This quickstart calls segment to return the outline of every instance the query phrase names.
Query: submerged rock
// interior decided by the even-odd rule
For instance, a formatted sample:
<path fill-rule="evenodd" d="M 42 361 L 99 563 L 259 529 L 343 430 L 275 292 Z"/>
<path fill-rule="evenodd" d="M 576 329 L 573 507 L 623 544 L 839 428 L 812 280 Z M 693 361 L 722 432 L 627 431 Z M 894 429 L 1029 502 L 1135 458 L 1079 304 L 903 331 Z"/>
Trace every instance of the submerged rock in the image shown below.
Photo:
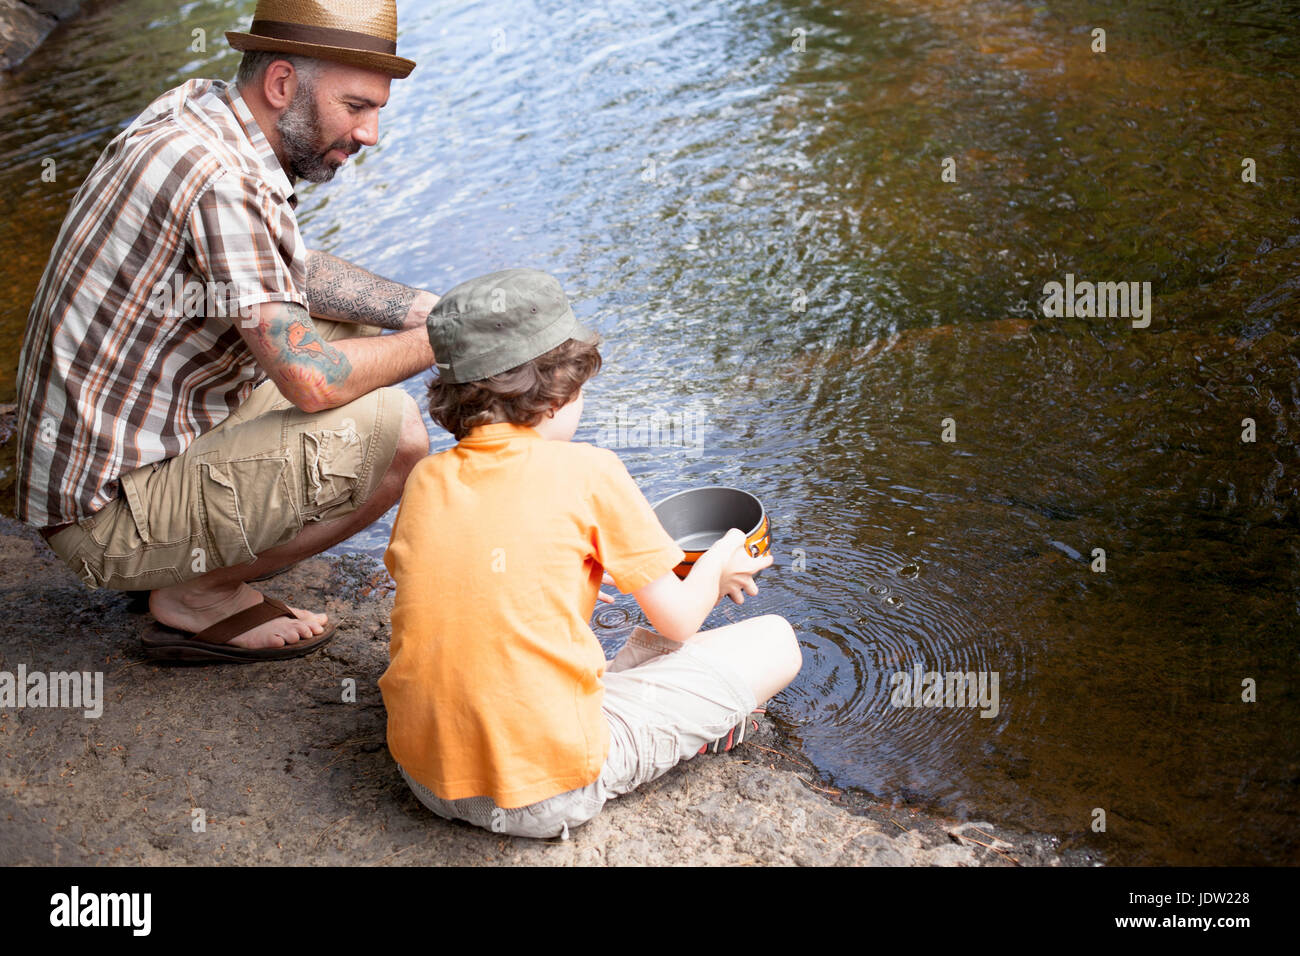
<path fill-rule="evenodd" d="M 0 0 L 0 69 L 7 70 L 14 68 L 30 55 L 59 23 L 75 14 L 82 7 L 83 0 Z"/>

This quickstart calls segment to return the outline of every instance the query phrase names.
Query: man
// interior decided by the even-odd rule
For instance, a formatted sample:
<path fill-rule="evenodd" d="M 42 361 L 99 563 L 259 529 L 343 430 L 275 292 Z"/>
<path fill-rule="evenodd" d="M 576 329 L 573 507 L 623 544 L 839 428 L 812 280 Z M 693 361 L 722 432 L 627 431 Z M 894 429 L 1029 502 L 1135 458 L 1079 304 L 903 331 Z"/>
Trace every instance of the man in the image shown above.
<path fill-rule="evenodd" d="M 35 297 L 19 369 L 18 513 L 89 586 L 146 591 L 157 624 L 143 639 L 147 656 L 176 660 L 259 660 L 298 656 L 321 647 L 334 632 L 325 615 L 285 607 L 247 584 L 324 550 L 376 521 L 399 497 L 408 472 L 428 451 L 428 434 L 415 402 L 394 385 L 432 365 L 425 320 L 438 296 L 386 280 L 303 244 L 295 216 L 294 180 L 327 181 L 355 152 L 378 141 L 378 113 L 388 100 L 391 79 L 408 76 L 415 63 L 396 56 L 396 0 L 259 0 L 250 32 L 226 34 L 244 54 L 237 85 L 197 79 L 163 95 L 109 145 L 74 199 Z"/>

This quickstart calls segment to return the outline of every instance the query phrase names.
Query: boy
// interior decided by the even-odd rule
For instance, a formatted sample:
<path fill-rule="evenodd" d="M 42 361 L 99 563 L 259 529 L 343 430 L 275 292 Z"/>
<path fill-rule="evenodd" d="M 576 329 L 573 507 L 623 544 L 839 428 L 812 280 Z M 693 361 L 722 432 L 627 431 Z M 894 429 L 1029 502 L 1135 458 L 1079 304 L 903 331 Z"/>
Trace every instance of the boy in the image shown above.
<path fill-rule="evenodd" d="M 632 790 L 722 739 L 726 748 L 754 708 L 790 683 L 802 665 L 798 644 L 788 622 L 771 615 L 697 634 L 698 627 L 724 593 L 738 603 L 758 591 L 752 576 L 773 561 L 749 556 L 735 528 L 703 555 L 684 581 L 671 571 L 684 558 L 613 451 L 570 441 L 582 412 L 582 384 L 600 368 L 595 335 L 578 323 L 556 279 L 535 270 L 513 269 L 470 280 L 447 293 L 431 313 L 427 325 L 439 375 L 430 386 L 430 413 L 460 444 L 417 464 L 406 484 L 385 562 L 397 585 L 389 667 L 379 682 L 387 710 L 389 749 L 417 797 L 438 815 L 514 835 L 552 838 L 592 819 L 607 800 Z M 658 633 L 637 627 L 625 647 L 608 663 L 589 625 L 603 576 L 636 599 Z"/>

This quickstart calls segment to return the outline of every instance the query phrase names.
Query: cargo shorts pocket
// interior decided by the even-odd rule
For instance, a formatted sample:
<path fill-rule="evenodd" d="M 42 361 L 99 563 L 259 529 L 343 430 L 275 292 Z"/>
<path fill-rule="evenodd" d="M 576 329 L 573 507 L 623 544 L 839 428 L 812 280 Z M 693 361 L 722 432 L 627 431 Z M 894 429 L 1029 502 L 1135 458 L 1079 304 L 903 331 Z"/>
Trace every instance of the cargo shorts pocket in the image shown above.
<path fill-rule="evenodd" d="M 671 727 L 641 726 L 637 732 L 637 764 L 635 778 L 635 788 L 656 779 L 666 773 L 678 764 L 682 758 L 680 739 Z"/>
<path fill-rule="evenodd" d="M 307 432 L 302 435 L 302 445 L 304 469 L 304 492 L 302 500 L 302 516 L 305 521 L 316 521 L 346 512 L 355 501 L 364 462 L 364 444 L 353 420 L 345 419 L 341 428 Z"/>
<path fill-rule="evenodd" d="M 301 530 L 302 524 L 288 482 L 290 460 L 285 457 L 264 457 L 249 459 L 201 462 L 198 467 L 200 478 L 200 502 L 204 532 L 212 562 L 220 568 L 253 561 L 262 552 L 288 541 Z"/>

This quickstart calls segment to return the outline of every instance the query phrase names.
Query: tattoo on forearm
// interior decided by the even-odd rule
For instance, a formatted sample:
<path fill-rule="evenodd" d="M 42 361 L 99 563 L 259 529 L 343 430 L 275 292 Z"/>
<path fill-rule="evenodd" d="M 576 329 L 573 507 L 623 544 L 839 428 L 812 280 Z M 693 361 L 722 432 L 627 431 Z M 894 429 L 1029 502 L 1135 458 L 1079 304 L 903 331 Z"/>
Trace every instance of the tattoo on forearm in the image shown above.
<path fill-rule="evenodd" d="M 419 290 L 380 277 L 337 257 L 318 251 L 311 251 L 308 264 L 308 296 L 313 313 L 332 318 L 394 330 L 401 330 Z"/>
<path fill-rule="evenodd" d="M 259 328 L 257 333 L 267 351 L 274 353 L 280 358 L 278 369 L 283 379 L 295 381 L 313 388 L 332 387 L 344 381 L 353 370 L 346 356 L 317 333 L 306 311 L 296 304 L 287 304 L 280 308 Z"/>

